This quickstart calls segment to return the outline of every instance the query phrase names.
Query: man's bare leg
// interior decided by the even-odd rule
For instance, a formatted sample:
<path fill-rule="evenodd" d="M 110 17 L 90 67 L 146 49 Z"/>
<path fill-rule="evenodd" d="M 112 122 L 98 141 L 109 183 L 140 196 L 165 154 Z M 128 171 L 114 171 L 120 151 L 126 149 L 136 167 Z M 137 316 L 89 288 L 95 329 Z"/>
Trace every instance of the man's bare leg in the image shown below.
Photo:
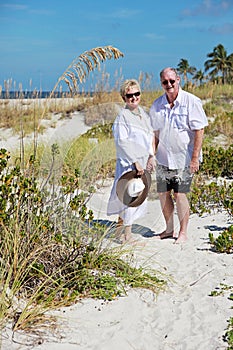
<path fill-rule="evenodd" d="M 175 243 L 181 243 L 186 242 L 188 238 L 187 235 L 188 224 L 189 222 L 190 210 L 189 203 L 187 197 L 185 193 L 176 193 L 175 196 L 177 211 L 179 221 L 180 225 L 180 228 L 178 237 Z"/>
<path fill-rule="evenodd" d="M 174 237 L 174 203 L 170 192 L 161 192 L 160 194 L 159 192 L 159 197 L 162 210 L 165 219 L 166 225 L 166 230 L 159 235 L 160 239 L 162 239 Z"/>

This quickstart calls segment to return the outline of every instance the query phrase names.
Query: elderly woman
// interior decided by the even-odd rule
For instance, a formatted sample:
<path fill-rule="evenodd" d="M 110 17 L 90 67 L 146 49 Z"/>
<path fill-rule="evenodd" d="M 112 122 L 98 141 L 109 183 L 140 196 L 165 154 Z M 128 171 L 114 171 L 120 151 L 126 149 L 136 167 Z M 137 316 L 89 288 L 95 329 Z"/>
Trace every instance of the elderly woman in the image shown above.
<path fill-rule="evenodd" d="M 107 213 L 109 215 L 118 214 L 117 236 L 121 241 L 123 243 L 132 239 L 132 235 L 131 228 L 134 221 L 146 213 L 147 202 L 146 200 L 140 205 L 136 207 L 130 207 L 123 204 L 119 199 L 116 192 L 117 183 L 120 177 L 125 173 L 134 170 L 136 170 L 138 176 L 142 176 L 144 173 L 144 169 L 146 169 L 150 172 L 154 170 L 155 162 L 154 157 L 153 136 L 153 131 L 151 127 L 149 117 L 143 109 L 143 108 L 139 106 L 141 97 L 141 91 L 140 86 L 137 80 L 132 79 L 124 81 L 121 87 L 120 93 L 125 103 L 124 107 L 116 118 L 113 125 L 113 132 L 116 148 L 116 164 L 115 177 L 108 204 Z"/>

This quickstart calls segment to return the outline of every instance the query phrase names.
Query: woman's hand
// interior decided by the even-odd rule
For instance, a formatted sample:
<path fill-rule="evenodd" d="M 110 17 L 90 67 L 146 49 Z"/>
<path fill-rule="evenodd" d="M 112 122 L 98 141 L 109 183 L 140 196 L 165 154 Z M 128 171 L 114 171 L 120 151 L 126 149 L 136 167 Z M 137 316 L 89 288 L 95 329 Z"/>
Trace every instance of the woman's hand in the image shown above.
<path fill-rule="evenodd" d="M 140 176 L 144 174 L 144 170 L 140 163 L 139 162 L 135 162 L 134 164 L 137 172 L 137 175 Z"/>

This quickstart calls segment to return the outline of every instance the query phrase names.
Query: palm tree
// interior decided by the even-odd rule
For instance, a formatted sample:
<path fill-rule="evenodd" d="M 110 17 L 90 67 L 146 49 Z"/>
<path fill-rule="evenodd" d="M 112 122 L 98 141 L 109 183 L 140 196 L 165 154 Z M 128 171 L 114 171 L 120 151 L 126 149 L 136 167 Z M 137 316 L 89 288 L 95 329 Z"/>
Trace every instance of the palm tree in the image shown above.
<path fill-rule="evenodd" d="M 227 56 L 227 52 L 223 45 L 221 44 L 220 44 L 215 47 L 214 48 L 213 52 L 207 54 L 208 60 L 204 63 L 205 69 L 205 71 L 212 69 L 209 73 L 210 77 L 211 76 L 212 80 L 216 79 L 217 76 L 221 75 L 223 84 L 227 81 L 227 77 L 229 73 L 229 70 L 233 69 L 232 68 L 232 64 L 231 60 L 229 56 Z"/>
<path fill-rule="evenodd" d="M 195 81 L 200 83 L 200 86 L 203 82 L 203 81 L 205 78 L 204 74 L 202 70 L 198 70 L 193 77 L 193 78 Z"/>
<path fill-rule="evenodd" d="M 228 83 L 232 83 L 233 81 L 233 53 L 229 55 L 228 58 L 229 64 L 228 68 L 227 81 Z"/>
<path fill-rule="evenodd" d="M 192 66 L 190 66 L 188 60 L 185 59 L 181 59 L 177 67 L 178 67 L 177 70 L 179 73 L 179 74 L 183 75 L 183 77 L 185 85 L 186 85 L 188 81 L 188 76 L 186 75 L 190 74 L 192 75 L 196 72 L 196 68 Z"/>

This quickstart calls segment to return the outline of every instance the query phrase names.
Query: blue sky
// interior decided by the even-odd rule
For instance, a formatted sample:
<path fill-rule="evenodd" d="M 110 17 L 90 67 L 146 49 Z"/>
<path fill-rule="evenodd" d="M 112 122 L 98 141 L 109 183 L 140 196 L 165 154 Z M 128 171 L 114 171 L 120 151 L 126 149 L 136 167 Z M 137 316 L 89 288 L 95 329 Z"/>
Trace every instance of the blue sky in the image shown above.
<path fill-rule="evenodd" d="M 213 51 L 214 47 L 221 43 L 230 55 L 233 51 L 233 0 L 179 0 L 161 1 L 151 0 L 147 1 L 137 0 L 131 1 L 89 0 L 85 1 L 75 0 L 42 0 L 38 1 L 28 0 L 0 0 L 0 45 L 1 49 L 0 60 L 0 85 L 4 88 L 4 80 L 12 79 L 16 88 L 21 84 L 24 90 L 35 89 L 52 90 L 58 79 L 74 59 L 84 52 L 96 47 L 110 45 L 116 47 L 124 53 L 124 57 L 116 61 L 110 60 L 102 65 L 102 69 L 109 73 L 113 80 L 121 74 L 125 78 L 138 78 L 140 72 L 151 74 L 158 83 L 159 70 L 167 66 L 177 67 L 181 58 L 187 59 L 190 65 L 203 70 L 208 53 Z M 98 75 L 93 71 L 88 80 L 94 82 Z"/>

